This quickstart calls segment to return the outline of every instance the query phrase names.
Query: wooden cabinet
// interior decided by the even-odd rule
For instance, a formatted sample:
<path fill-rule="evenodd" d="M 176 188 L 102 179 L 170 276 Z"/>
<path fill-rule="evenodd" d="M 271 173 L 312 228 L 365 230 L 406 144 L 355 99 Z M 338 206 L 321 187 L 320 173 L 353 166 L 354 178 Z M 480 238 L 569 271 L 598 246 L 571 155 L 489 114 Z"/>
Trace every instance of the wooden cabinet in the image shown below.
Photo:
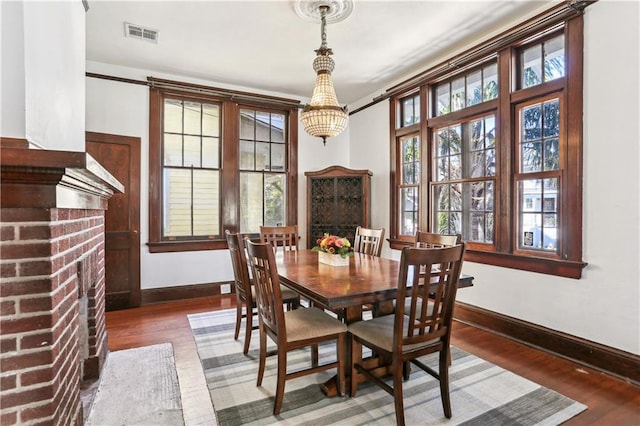
<path fill-rule="evenodd" d="M 356 226 L 370 227 L 370 192 L 372 171 L 366 170 L 354 170 L 339 166 L 331 166 L 322 170 L 304 173 L 307 179 L 307 245 L 309 249 L 316 245 L 316 241 L 326 233 L 348 238 L 353 245 Z"/>

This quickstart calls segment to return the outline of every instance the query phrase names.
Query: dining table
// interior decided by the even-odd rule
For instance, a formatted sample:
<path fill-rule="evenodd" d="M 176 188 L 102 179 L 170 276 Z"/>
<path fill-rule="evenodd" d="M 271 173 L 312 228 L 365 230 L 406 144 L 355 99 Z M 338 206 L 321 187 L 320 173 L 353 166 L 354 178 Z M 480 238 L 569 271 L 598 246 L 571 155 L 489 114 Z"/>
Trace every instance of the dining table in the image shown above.
<path fill-rule="evenodd" d="M 280 251 L 276 258 L 278 272 L 281 283 L 295 291 L 315 305 L 341 314 L 343 321 L 347 324 L 362 320 L 363 316 L 363 306 L 374 306 L 374 315 L 383 315 L 393 313 L 396 296 L 400 264 L 398 260 L 358 253 L 349 256 L 349 264 L 344 266 L 333 266 L 319 262 L 317 252 L 310 250 Z M 329 396 L 336 395 L 335 379 L 322 385 L 323 391 Z M 473 285 L 473 277 L 462 273 L 457 287 L 468 287 Z M 347 348 L 346 359 L 350 360 L 351 350 Z"/>

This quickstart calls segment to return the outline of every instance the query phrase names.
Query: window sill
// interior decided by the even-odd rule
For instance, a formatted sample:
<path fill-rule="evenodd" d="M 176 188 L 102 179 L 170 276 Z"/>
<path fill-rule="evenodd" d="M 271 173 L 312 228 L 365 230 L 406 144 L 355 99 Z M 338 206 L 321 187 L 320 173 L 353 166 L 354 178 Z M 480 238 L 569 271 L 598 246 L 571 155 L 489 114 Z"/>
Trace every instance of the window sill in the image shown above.
<path fill-rule="evenodd" d="M 216 250 L 227 249 L 227 244 L 225 239 L 216 239 L 214 240 L 205 240 L 183 241 L 174 241 L 148 242 L 147 245 L 150 253 L 178 252 L 189 251 Z"/>
<path fill-rule="evenodd" d="M 580 279 L 583 269 L 588 263 L 580 261 L 562 260 L 509 254 L 505 253 L 486 252 L 470 250 L 465 251 L 465 261 L 480 263 L 496 266 L 533 272 L 569 278 Z"/>
<path fill-rule="evenodd" d="M 583 269 L 587 264 L 586 262 L 517 255 L 504 253 L 489 252 L 467 249 L 465 253 L 465 261 L 515 269 L 569 278 L 580 279 Z M 388 239 L 391 249 L 401 250 L 404 247 L 413 245 L 413 242 L 399 239 Z"/>

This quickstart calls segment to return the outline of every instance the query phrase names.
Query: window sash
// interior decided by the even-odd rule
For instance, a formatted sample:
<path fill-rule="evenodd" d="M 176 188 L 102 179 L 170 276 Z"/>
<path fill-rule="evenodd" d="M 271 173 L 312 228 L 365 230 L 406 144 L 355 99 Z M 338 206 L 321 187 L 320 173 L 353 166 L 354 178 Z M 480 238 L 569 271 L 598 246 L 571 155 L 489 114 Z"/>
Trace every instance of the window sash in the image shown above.
<path fill-rule="evenodd" d="M 221 126 L 220 115 L 220 103 L 209 103 L 170 97 L 165 97 L 163 101 L 163 112 L 162 117 L 163 129 L 161 145 L 162 155 L 162 240 L 174 240 L 182 238 L 210 238 L 220 234 L 220 187 L 219 170 L 220 130 Z"/>

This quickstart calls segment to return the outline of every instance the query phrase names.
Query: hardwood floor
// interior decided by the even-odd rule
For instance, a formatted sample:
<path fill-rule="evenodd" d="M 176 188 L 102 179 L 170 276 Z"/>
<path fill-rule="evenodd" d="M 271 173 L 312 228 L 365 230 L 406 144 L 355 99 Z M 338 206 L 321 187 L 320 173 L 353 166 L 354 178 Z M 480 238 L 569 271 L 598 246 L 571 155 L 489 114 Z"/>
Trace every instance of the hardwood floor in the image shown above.
<path fill-rule="evenodd" d="M 588 406 L 586 411 L 565 423 L 570 426 L 597 425 L 635 426 L 640 425 L 640 388 L 615 378 L 482 330 L 457 322 L 454 326 L 452 344 L 533 381 L 563 394 Z M 140 308 L 108 312 L 106 319 L 109 350 L 114 351 L 160 343 L 169 342 L 173 344 L 182 397 L 186 425 L 207 425 L 216 424 L 200 363 L 187 319 L 187 314 L 230 308 L 235 307 L 235 296 L 216 296 L 144 306 Z"/>

